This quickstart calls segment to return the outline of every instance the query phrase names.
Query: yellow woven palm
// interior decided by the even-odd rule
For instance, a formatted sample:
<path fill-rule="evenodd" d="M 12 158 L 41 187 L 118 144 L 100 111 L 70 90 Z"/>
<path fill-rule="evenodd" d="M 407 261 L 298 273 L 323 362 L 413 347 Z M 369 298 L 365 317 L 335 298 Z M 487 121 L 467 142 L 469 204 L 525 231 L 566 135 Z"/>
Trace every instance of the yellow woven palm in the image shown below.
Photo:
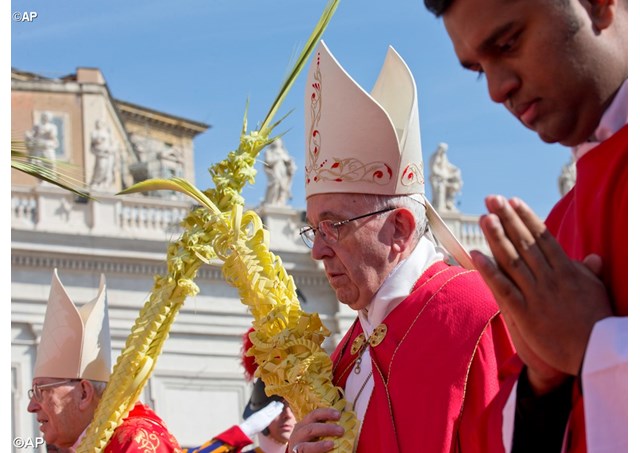
<path fill-rule="evenodd" d="M 354 412 L 348 410 L 342 392 L 332 384 L 332 362 L 320 345 L 329 333 L 316 314 L 308 314 L 301 310 L 292 277 L 288 275 L 279 258 L 269 251 L 269 236 L 256 212 L 243 211 L 244 199 L 239 195 L 245 184 L 254 182 L 256 158 L 261 149 L 276 139 L 269 136 L 280 121 L 270 124 L 293 82 L 301 71 L 337 7 L 339 0 L 330 0 L 312 34 L 259 129 L 247 133 L 247 112 L 244 118 L 239 148 L 209 170 L 216 188 L 202 192 L 187 181 L 177 178 L 169 180 L 149 180 L 125 190 L 123 194 L 154 190 L 175 190 L 189 195 L 201 205 L 182 221 L 184 231 L 178 240 L 169 245 L 167 255 L 167 275 L 156 277 L 150 297 L 141 310 L 115 366 L 104 394 L 83 440 L 77 451 L 81 453 L 102 451 L 113 433 L 137 401 L 155 365 L 176 315 L 188 296 L 195 296 L 199 290 L 194 281 L 201 265 L 210 263 L 217 258 L 223 262 L 222 271 L 227 282 L 238 289 L 241 302 L 249 307 L 255 320 L 251 338 L 254 345 L 248 353 L 254 355 L 258 366 L 256 373 L 265 382 L 267 394 L 279 394 L 288 400 L 298 420 L 317 407 L 333 407 L 343 412 L 339 422 L 347 433 L 336 442 L 338 452 L 352 452 L 359 423 Z"/>

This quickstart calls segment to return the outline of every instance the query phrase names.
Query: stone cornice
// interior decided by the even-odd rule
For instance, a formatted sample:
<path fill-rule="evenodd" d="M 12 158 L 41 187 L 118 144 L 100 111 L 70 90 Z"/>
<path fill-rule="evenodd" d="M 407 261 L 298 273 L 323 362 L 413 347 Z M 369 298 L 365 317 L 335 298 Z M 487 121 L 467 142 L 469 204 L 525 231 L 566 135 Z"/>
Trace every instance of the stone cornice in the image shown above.
<path fill-rule="evenodd" d="M 11 260 L 11 267 L 24 267 L 34 269 L 38 268 L 48 270 L 58 268 L 62 273 L 65 269 L 79 271 L 112 274 L 120 274 L 150 276 L 166 274 L 166 265 L 164 259 L 164 255 L 160 255 L 157 260 L 127 258 L 114 256 L 101 256 L 97 254 L 57 253 L 43 253 L 43 247 L 38 250 L 26 250 L 15 248 L 12 243 Z M 327 286 L 325 274 L 289 271 L 298 287 L 321 286 Z M 217 264 L 206 266 L 202 266 L 198 272 L 198 280 L 218 281 L 223 282 L 224 278 Z"/>
<path fill-rule="evenodd" d="M 44 78 L 22 79 L 11 78 L 11 87 L 13 91 L 53 92 L 56 93 L 89 94 L 101 94 L 109 98 L 110 94 L 106 85 L 100 84 L 91 84 L 89 83 L 81 84 L 74 80 L 52 79 Z"/>
<path fill-rule="evenodd" d="M 57 268 L 61 271 L 68 270 L 114 274 L 118 273 L 122 274 L 151 276 L 166 273 L 166 264 L 163 259 L 156 262 L 143 261 L 103 259 L 102 257 L 46 254 L 42 254 L 42 250 L 31 252 L 12 249 L 11 260 L 11 266 L 34 268 L 50 269 Z M 223 281 L 221 270 L 211 266 L 201 267 L 198 273 L 199 279 L 217 280 Z"/>
<path fill-rule="evenodd" d="M 167 129 L 179 131 L 191 137 L 193 137 L 209 129 L 210 125 L 200 122 L 198 122 L 172 115 L 145 107 L 119 100 L 114 100 L 123 117 L 123 119 L 141 124 L 152 124 L 161 129 Z"/>

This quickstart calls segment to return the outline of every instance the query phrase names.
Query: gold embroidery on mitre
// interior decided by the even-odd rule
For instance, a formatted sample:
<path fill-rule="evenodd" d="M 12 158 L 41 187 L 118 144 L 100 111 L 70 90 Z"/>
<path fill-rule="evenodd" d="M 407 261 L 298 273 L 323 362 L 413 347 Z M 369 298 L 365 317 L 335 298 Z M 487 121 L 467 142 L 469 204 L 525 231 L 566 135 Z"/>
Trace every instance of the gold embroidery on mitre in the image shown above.
<path fill-rule="evenodd" d="M 406 186 L 410 186 L 414 184 L 418 184 L 422 185 L 424 182 L 424 178 L 423 161 L 418 163 L 411 163 L 407 165 L 402 173 L 401 177 L 401 181 L 402 185 Z"/>
<path fill-rule="evenodd" d="M 320 145 L 321 137 L 320 132 L 317 128 L 317 125 L 320 120 L 321 112 L 321 98 L 322 76 L 319 70 L 320 56 L 319 51 L 316 56 L 316 68 L 313 74 L 314 81 L 311 85 L 313 89 L 310 98 L 311 126 L 309 129 L 309 136 L 307 140 L 308 144 L 308 151 L 310 155 L 310 162 L 313 162 L 313 166 L 315 169 L 320 149 Z M 305 164 L 305 184 L 309 184 L 311 177 L 311 169 Z"/>
<path fill-rule="evenodd" d="M 305 184 L 322 181 L 345 182 L 368 182 L 386 186 L 392 179 L 394 170 L 387 164 L 380 161 L 365 163 L 357 159 L 352 158 L 338 159 L 334 157 L 331 163 L 326 159 L 320 161 L 321 135 L 318 125 L 321 117 L 322 85 L 322 75 L 320 69 L 320 53 L 318 52 L 316 59 L 316 67 L 313 74 L 314 82 L 311 83 L 312 90 L 310 103 L 311 126 L 309 130 L 309 135 L 307 139 L 309 159 L 309 166 L 305 165 Z"/>

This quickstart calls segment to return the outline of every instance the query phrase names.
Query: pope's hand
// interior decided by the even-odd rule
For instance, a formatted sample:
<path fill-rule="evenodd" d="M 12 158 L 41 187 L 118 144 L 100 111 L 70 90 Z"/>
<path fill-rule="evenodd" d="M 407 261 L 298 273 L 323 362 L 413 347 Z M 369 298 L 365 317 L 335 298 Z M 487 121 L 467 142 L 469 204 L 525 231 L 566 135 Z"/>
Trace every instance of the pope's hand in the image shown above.
<path fill-rule="evenodd" d="M 294 452 L 299 453 L 325 453 L 331 451 L 334 447 L 334 442 L 326 437 L 339 437 L 343 436 L 345 432 L 343 427 L 335 423 L 340 419 L 340 412 L 332 408 L 320 408 L 314 410 L 308 414 L 300 421 L 296 425 L 289 440 L 289 444 Z"/>

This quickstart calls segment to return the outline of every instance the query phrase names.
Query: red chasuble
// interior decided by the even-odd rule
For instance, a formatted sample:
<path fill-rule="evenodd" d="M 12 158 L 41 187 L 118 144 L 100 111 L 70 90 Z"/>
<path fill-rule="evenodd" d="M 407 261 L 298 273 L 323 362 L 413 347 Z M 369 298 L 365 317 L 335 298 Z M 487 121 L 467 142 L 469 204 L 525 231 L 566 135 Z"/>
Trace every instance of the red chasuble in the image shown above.
<path fill-rule="evenodd" d="M 622 129 L 578 160 L 576 164 L 577 176 L 575 187 L 561 199 L 548 216 L 546 223 L 550 231 L 558 240 L 567 254 L 573 259 L 580 260 L 592 253 L 597 254 L 603 258 L 603 268 L 602 279 L 608 290 L 615 316 L 628 316 L 628 124 Z M 573 411 L 570 418 L 567 436 L 567 452 L 587 452 L 586 443 L 583 398 L 576 386 Z"/>
<path fill-rule="evenodd" d="M 499 385 L 498 369 L 515 354 L 493 296 L 478 273 L 438 262 L 430 267 L 419 279 L 410 295 L 387 316 L 383 322 L 389 330 L 380 344 L 370 349 L 375 384 L 358 440 L 357 452 L 430 452 L 486 452 L 486 409 L 497 392 Z M 357 319 L 332 356 L 334 364 L 334 384 L 343 388 L 358 356 L 350 353 L 353 340 L 363 331 Z"/>
<path fill-rule="evenodd" d="M 173 435 L 169 432 L 167 427 L 157 414 L 148 407 L 138 402 L 114 433 L 104 450 L 105 453 L 181 453 L 182 451 Z"/>
<path fill-rule="evenodd" d="M 549 230 L 558 240 L 567 254 L 573 259 L 580 260 L 592 253 L 600 255 L 603 260 L 603 280 L 613 303 L 613 309 L 616 316 L 627 316 L 628 312 L 628 126 L 625 125 L 622 129 L 578 160 L 576 164 L 577 176 L 575 187 L 559 201 L 548 216 L 546 223 Z"/>
<path fill-rule="evenodd" d="M 608 290 L 615 316 L 627 316 L 628 312 L 628 127 L 626 125 L 615 134 L 580 158 L 576 163 L 577 177 L 575 186 L 553 208 L 546 221 L 547 227 L 570 257 L 579 261 L 593 252 L 603 258 L 603 281 Z M 574 402 L 566 439 L 566 451 L 573 453 L 587 452 L 583 402 L 578 386 L 574 389 Z M 508 383 L 501 390 L 499 398 L 505 402 L 522 368 L 520 366 L 509 372 Z M 496 438 L 501 437 L 503 404 L 497 404 L 491 429 Z"/>

